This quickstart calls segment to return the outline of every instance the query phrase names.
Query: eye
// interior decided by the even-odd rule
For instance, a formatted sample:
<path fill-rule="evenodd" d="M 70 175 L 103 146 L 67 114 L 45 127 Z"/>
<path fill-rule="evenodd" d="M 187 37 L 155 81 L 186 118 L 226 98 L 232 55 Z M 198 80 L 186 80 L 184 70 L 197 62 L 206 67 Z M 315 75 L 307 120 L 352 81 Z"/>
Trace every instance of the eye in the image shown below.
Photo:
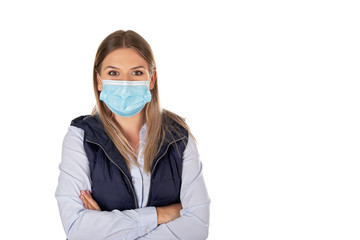
<path fill-rule="evenodd" d="M 120 74 L 118 72 L 114 71 L 110 71 L 107 73 L 111 76 L 117 76 Z"/>
<path fill-rule="evenodd" d="M 132 75 L 139 76 L 143 74 L 143 72 L 138 70 L 136 72 L 135 70 L 132 74 Z"/>

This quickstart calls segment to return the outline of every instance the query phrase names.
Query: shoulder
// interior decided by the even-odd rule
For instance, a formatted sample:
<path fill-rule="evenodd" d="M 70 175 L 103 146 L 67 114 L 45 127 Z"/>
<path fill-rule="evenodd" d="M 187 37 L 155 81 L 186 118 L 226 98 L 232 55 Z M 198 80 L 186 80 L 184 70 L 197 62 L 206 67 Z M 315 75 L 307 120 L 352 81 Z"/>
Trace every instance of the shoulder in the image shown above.
<path fill-rule="evenodd" d="M 68 129 L 68 131 L 66 135 L 67 136 L 75 137 L 80 138 L 82 139 L 84 136 L 84 130 L 75 126 L 69 126 Z"/>
<path fill-rule="evenodd" d="M 105 132 L 103 124 L 98 114 L 94 114 L 96 115 L 84 115 L 77 117 L 72 120 L 70 125 L 73 126 L 83 129 L 86 133 L 92 132 L 92 133 L 96 132 L 97 133 L 103 133 Z"/>
<path fill-rule="evenodd" d="M 77 117 L 72 120 L 70 125 L 80 127 L 85 125 L 94 126 L 102 126 L 102 124 L 99 116 L 97 115 L 82 115 L 78 117 Z"/>
<path fill-rule="evenodd" d="M 76 118 L 71 121 L 71 126 L 79 128 L 83 130 L 84 132 L 84 138 L 89 140 L 103 143 L 107 141 L 108 141 L 108 136 L 105 130 L 102 122 L 99 115 L 97 114 L 93 114 L 95 115 L 83 115 Z"/>
<path fill-rule="evenodd" d="M 84 134 L 84 130 L 80 128 L 73 126 L 69 126 L 67 131 L 64 137 L 62 146 L 63 152 L 63 154 L 69 152 L 74 152 L 72 151 L 78 152 L 82 152 L 84 147 L 83 146 Z"/>

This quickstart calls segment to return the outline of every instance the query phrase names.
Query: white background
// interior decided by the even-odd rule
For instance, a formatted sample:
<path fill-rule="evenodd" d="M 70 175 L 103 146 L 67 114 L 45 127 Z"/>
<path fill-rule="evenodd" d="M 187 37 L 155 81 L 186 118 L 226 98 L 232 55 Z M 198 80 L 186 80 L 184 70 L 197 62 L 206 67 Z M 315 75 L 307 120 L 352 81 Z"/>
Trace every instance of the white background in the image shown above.
<path fill-rule="evenodd" d="M 321 1 L 315 0 L 287 1 L 92 1 L 4 1 L 0 4 L 1 112 L 0 128 L 1 140 L 0 196 L 1 239 L 65 239 L 54 195 L 57 183 L 62 141 L 71 120 L 80 115 L 89 114 L 95 103 L 92 87 L 92 65 L 98 45 L 109 34 L 118 29 L 134 30 L 143 36 L 152 46 L 157 63 L 161 102 L 162 106 L 186 118 L 198 141 L 205 179 L 212 200 L 211 211 L 210 240 L 227 239 L 348 239 L 360 239 L 360 211 L 360 168 L 359 159 L 360 130 L 359 123 L 360 9 L 356 1 Z"/>

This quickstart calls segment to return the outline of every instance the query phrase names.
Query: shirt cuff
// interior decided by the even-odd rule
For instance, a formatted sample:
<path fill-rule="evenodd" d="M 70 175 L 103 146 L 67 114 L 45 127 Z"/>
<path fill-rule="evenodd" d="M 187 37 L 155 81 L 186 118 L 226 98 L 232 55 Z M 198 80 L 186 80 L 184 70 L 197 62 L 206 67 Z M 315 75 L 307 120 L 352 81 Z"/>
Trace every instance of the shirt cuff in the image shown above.
<path fill-rule="evenodd" d="M 150 232 L 156 228 L 157 226 L 157 212 L 155 207 L 144 207 L 146 208 L 141 208 L 137 209 L 137 210 L 139 214 L 139 231 L 140 236 L 142 236 Z"/>

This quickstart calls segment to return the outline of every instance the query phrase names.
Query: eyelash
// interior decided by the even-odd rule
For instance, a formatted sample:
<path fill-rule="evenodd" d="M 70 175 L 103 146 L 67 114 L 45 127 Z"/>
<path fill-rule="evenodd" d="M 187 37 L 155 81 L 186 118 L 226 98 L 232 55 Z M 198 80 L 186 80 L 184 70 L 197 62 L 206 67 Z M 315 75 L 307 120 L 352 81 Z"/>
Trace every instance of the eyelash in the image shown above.
<path fill-rule="evenodd" d="M 118 72 L 114 71 L 110 71 L 109 70 L 108 75 L 113 76 L 117 76 L 120 74 Z M 115 73 L 115 75 L 111 74 L 114 73 Z"/>
<path fill-rule="evenodd" d="M 113 76 L 117 76 L 120 74 L 118 72 L 114 71 L 110 71 L 109 70 L 108 75 Z M 136 71 L 135 71 L 131 74 L 136 76 L 143 75 L 143 72 L 138 70 Z M 114 72 L 115 74 L 116 75 L 113 74 Z"/>
<path fill-rule="evenodd" d="M 138 70 L 136 71 L 135 71 L 131 74 L 136 76 L 143 75 L 143 72 Z M 138 74 L 139 73 L 141 74 Z"/>

